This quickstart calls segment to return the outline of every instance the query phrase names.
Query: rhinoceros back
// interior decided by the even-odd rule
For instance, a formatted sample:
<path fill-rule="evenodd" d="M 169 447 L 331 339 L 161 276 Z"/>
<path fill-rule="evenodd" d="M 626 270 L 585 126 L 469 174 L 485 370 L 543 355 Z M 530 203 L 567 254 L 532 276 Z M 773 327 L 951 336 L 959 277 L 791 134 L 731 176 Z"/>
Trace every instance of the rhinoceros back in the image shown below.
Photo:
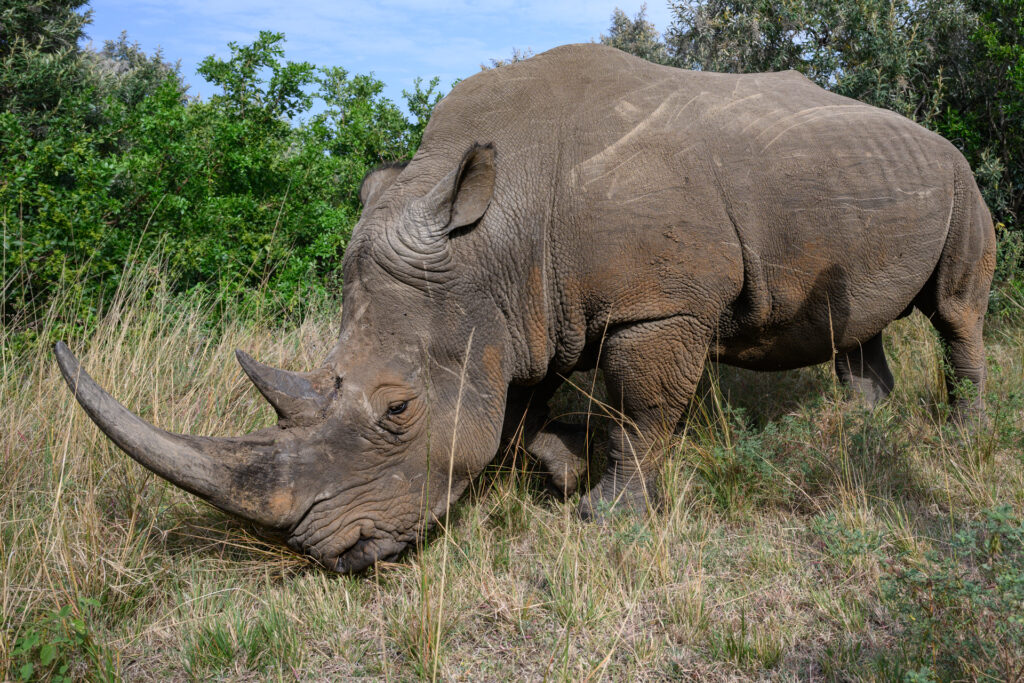
<path fill-rule="evenodd" d="M 788 367 L 817 362 L 873 336 L 906 308 L 929 279 L 943 247 L 956 196 L 965 197 L 974 189 L 965 161 L 947 141 L 901 116 L 826 91 L 795 72 L 738 75 L 687 71 L 655 65 L 604 46 L 571 45 L 471 78 L 458 85 L 438 109 L 424 142 L 455 149 L 466 139 L 495 141 L 507 181 L 494 196 L 519 244 L 545 242 L 533 252 L 538 259 L 548 255 L 588 324 L 611 324 L 690 313 L 715 299 L 727 307 L 720 323 L 721 352 L 729 361 L 753 367 Z"/>

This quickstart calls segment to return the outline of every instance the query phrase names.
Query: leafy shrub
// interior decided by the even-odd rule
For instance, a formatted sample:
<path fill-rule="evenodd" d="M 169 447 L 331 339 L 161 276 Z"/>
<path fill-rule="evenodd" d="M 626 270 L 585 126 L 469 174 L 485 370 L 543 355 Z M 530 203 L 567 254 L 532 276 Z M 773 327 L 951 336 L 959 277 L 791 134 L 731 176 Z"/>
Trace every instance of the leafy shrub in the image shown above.
<path fill-rule="evenodd" d="M 24 631 L 17 639 L 11 652 L 20 680 L 24 681 L 37 680 L 70 681 L 82 679 L 82 671 L 76 669 L 76 663 L 86 661 L 91 671 L 90 680 L 115 680 L 113 661 L 104 648 L 93 639 L 88 623 L 94 611 L 100 609 L 100 603 L 94 599 L 79 597 L 74 605 L 69 604 L 44 615 Z"/>
<path fill-rule="evenodd" d="M 778 425 L 770 423 L 760 430 L 752 428 L 742 409 L 726 407 L 717 426 L 723 433 L 694 434 L 694 448 L 689 451 L 689 464 L 699 476 L 696 482 L 697 488 L 710 496 L 720 510 L 732 514 L 749 513 L 752 508 L 767 501 L 781 498 L 776 470 L 770 458 L 776 455 Z"/>
<path fill-rule="evenodd" d="M 823 544 L 825 553 L 829 556 L 846 563 L 851 563 L 863 557 L 878 551 L 882 545 L 883 540 L 880 534 L 872 530 L 849 525 L 839 518 L 835 512 L 829 512 L 815 517 L 812 521 L 812 528 Z"/>
<path fill-rule="evenodd" d="M 5 257 L 0 265 L 0 313 L 6 326 L 30 333 L 62 281 L 75 284 L 77 304 L 60 303 L 68 326 L 90 327 L 134 261 L 166 262 L 175 292 L 204 291 L 223 299 L 257 299 L 295 317 L 301 315 L 307 303 L 339 288 L 341 257 L 359 213 L 358 186 L 367 171 L 382 162 L 410 157 L 418 145 L 429 114 L 438 99 L 437 80 L 406 94 L 412 120 L 382 94 L 383 84 L 369 76 L 351 76 L 341 68 L 322 69 L 284 59 L 282 34 L 263 31 L 251 45 L 229 44 L 230 57 L 204 59 L 198 71 L 222 91 L 205 102 L 187 96 L 177 68 L 143 54 L 123 36 L 97 53 L 73 48 L 82 27 L 65 17 L 67 41 L 23 48 L 35 57 L 5 60 L 20 72 L 15 86 L 28 92 L 33 82 L 43 91 L 56 55 L 74 66 L 53 104 L 40 94 L 27 103 L 16 97 L 5 100 L 0 116 L 0 211 Z M 301 122 L 317 99 L 325 110 Z"/>
<path fill-rule="evenodd" d="M 902 625 L 902 663 L 911 678 L 918 680 L 987 680 L 1024 681 L 1024 523 L 1007 505 L 984 511 L 983 518 L 955 535 L 948 555 L 931 554 L 922 564 L 906 561 L 889 575 L 884 584 L 884 591 L 892 611 Z"/>

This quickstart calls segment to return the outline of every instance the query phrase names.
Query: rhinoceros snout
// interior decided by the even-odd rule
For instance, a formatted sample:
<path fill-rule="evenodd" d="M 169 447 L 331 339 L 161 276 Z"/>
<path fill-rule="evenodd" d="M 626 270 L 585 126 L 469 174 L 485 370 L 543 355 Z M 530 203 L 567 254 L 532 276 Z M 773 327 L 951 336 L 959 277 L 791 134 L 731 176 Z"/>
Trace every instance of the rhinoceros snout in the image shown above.
<path fill-rule="evenodd" d="M 376 562 L 393 560 L 405 550 L 408 544 L 392 539 L 370 538 L 372 539 L 361 539 L 353 546 L 341 554 L 330 568 L 340 573 L 356 573 L 367 569 Z"/>

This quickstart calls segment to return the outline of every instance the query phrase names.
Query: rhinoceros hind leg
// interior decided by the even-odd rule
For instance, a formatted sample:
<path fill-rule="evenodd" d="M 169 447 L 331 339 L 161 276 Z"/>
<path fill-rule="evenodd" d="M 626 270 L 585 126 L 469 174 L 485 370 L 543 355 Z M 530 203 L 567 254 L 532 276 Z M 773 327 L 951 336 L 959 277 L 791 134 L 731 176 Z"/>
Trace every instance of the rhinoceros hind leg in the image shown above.
<path fill-rule="evenodd" d="M 995 234 L 990 214 L 973 182 L 964 182 L 962 190 L 964 200 L 955 202 L 944 249 L 929 284 L 918 298 L 917 306 L 931 319 L 944 344 L 946 358 L 951 368 L 951 374 L 947 376 L 946 383 L 955 421 L 985 425 L 984 393 L 986 374 L 986 361 L 983 337 L 983 326 L 995 264 L 996 246 Z M 970 179 L 970 173 L 965 164 L 959 175 Z"/>
<path fill-rule="evenodd" d="M 837 355 L 834 362 L 836 374 L 841 384 L 848 387 L 859 398 L 872 407 L 888 397 L 894 386 L 894 379 L 886 361 L 881 332 L 855 349 Z"/>
<path fill-rule="evenodd" d="M 982 319 L 951 321 L 938 314 L 932 319 L 944 343 L 946 359 L 952 370 L 946 374 L 947 394 L 953 409 L 952 419 L 959 423 L 986 424 L 984 401 L 984 395 L 986 375 L 984 344 L 982 338 Z"/>
<path fill-rule="evenodd" d="M 611 408 L 620 411 L 619 418 L 610 425 L 606 470 L 595 487 L 581 497 L 577 511 L 585 519 L 601 518 L 614 511 L 644 511 L 656 503 L 657 481 L 667 449 L 667 441 L 684 412 L 695 390 L 703 368 L 712 328 L 689 316 L 677 316 L 620 328 L 606 339 L 600 365 L 604 373 Z"/>

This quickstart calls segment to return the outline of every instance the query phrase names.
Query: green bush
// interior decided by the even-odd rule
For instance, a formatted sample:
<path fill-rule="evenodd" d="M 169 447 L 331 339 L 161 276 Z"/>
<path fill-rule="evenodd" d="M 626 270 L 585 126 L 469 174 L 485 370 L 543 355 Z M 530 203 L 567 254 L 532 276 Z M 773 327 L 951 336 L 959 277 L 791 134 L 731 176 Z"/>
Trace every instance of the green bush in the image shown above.
<path fill-rule="evenodd" d="M 298 318 L 308 302 L 339 290 L 341 255 L 360 212 L 357 189 L 366 171 L 383 162 L 412 156 L 431 110 L 438 100 L 437 79 L 406 94 L 412 119 L 382 95 L 383 84 L 373 78 L 284 60 L 283 35 L 264 31 L 250 46 L 231 43 L 229 59 L 206 58 L 198 71 L 222 91 L 205 101 L 188 97 L 176 67 L 143 54 L 123 36 L 97 53 L 82 49 L 69 58 L 78 26 L 69 20 L 59 55 L 70 80 L 57 88 L 64 96 L 49 103 L 43 95 L 6 99 L 0 115 L 0 222 L 3 226 L 2 315 L 4 325 L 30 335 L 61 282 L 73 283 L 76 295 L 60 303 L 64 327 L 90 327 L 116 290 L 123 274 L 141 262 L 164 262 L 176 292 L 202 291 L 225 300 L 252 300 Z M 20 48 L 36 57 L 4 60 L 22 70 L 16 84 L 18 91 L 44 90 L 58 48 L 40 43 Z M 316 100 L 324 105 L 320 113 L 309 115 Z"/>
<path fill-rule="evenodd" d="M 11 653 L 20 681 L 47 680 L 70 683 L 75 680 L 111 681 L 115 679 L 113 659 L 105 646 L 95 641 L 90 624 L 101 607 L 99 602 L 91 598 L 79 597 L 73 605 L 67 604 L 58 609 L 48 613 L 26 628 L 17 639 Z M 88 663 L 88 677 L 80 668 L 83 661 Z"/>
<path fill-rule="evenodd" d="M 933 553 L 923 563 L 905 562 L 888 576 L 883 587 L 892 612 L 902 625 L 900 662 L 909 677 L 918 680 L 985 680 L 1018 681 L 1024 679 L 1024 523 L 1007 505 L 984 511 L 983 518 L 955 535 L 949 553 Z"/>

